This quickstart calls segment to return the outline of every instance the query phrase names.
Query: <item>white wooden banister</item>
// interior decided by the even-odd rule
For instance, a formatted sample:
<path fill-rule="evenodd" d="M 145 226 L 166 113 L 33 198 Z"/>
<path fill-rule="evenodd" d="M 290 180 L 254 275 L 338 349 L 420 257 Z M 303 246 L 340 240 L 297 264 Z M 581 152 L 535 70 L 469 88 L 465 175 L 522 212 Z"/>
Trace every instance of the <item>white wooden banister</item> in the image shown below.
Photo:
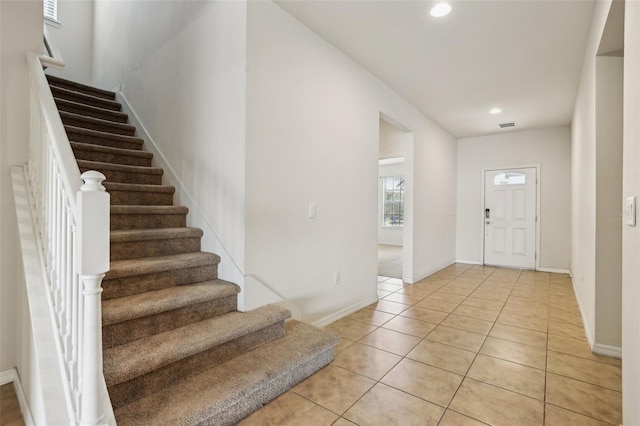
<path fill-rule="evenodd" d="M 102 344 L 101 283 L 105 274 L 109 269 L 109 212 L 110 198 L 101 182 L 105 180 L 104 175 L 96 171 L 88 171 L 81 175 L 85 183 L 77 194 L 78 220 L 76 243 L 76 270 L 83 284 L 84 312 L 84 326 L 83 358 L 80 421 L 82 425 L 100 425 L 104 419 L 102 399 Z"/>
<path fill-rule="evenodd" d="M 45 283 L 43 287 L 49 301 L 61 376 L 71 424 L 92 425 L 116 424 L 104 381 L 102 351 L 101 281 L 109 268 L 109 229 L 110 197 L 101 183 L 106 177 L 97 171 L 88 171 L 81 175 L 42 67 L 51 65 L 51 59 L 34 53 L 27 53 L 31 84 L 31 129 L 29 145 L 29 161 L 26 169 L 27 183 L 35 233 L 44 270 Z"/>

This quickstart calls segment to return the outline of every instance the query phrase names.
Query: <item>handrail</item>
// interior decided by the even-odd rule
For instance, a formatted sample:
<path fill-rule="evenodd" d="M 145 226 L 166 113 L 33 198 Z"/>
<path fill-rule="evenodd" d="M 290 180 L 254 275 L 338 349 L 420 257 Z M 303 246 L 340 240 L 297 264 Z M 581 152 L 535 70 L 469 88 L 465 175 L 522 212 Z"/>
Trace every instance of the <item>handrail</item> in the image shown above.
<path fill-rule="evenodd" d="M 50 139 L 51 147 L 54 151 L 55 157 L 62 162 L 60 172 L 65 191 L 70 194 L 75 194 L 80 191 L 81 184 L 80 171 L 76 161 L 63 125 L 58 113 L 55 103 L 45 76 L 44 72 L 34 72 L 34 70 L 41 70 L 40 56 L 32 53 L 28 53 L 27 57 L 29 68 L 31 72 L 32 95 L 38 94 L 38 100 L 41 104 L 43 123 Z M 70 196 L 71 211 L 77 211 L 74 198 Z"/>
<path fill-rule="evenodd" d="M 63 69 L 65 65 L 64 61 L 61 54 L 57 48 L 51 43 L 49 34 L 48 33 L 47 25 L 44 25 L 43 31 L 44 43 L 44 48 L 48 56 L 41 56 L 40 60 L 43 66 L 58 69 Z"/>
<path fill-rule="evenodd" d="M 31 127 L 27 173 L 35 230 L 45 270 L 45 277 L 56 336 L 59 359 L 63 360 L 60 370 L 64 377 L 66 400 L 74 419 L 74 424 L 90 425 L 115 424 L 111 414 L 104 387 L 102 356 L 101 281 L 109 267 L 109 195 L 101 183 L 106 177 L 92 170 L 81 175 L 42 67 L 50 58 L 27 52 L 27 59 L 31 83 Z"/>

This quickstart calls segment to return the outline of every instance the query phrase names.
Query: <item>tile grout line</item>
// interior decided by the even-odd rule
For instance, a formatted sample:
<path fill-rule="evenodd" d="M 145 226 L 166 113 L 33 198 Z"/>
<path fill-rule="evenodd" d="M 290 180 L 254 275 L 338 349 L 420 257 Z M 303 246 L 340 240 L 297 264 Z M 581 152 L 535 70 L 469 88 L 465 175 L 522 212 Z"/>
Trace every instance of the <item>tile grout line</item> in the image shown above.
<path fill-rule="evenodd" d="M 340 416 L 334 423 L 338 421 L 341 417 L 348 421 L 353 422 L 344 416 L 347 412 L 357 404 L 366 395 L 377 385 L 380 384 L 388 386 L 380 381 L 391 371 L 403 360 L 406 358 L 406 355 L 400 358 L 380 379 L 374 381 L 376 382 L 372 386 L 351 404 L 343 413 L 338 416 Z M 390 353 L 390 352 L 361 343 L 358 341 L 370 334 L 374 331 L 382 327 L 386 323 L 399 316 L 400 316 L 401 313 L 393 314 L 395 316 L 379 326 L 374 326 L 375 328 L 353 343 L 359 343 L 363 345 L 371 347 L 385 352 Z M 346 368 L 344 369 L 355 374 L 358 374 L 369 379 L 374 380 L 369 377 L 360 374 L 352 371 Z M 390 294 L 393 294 L 400 290 L 404 288 L 404 284 L 397 290 Z M 404 392 L 414 397 L 419 398 L 414 395 Z M 434 404 L 430 401 L 426 401 L 432 404 Z M 337 367 L 344 368 L 344 367 L 337 366 Z M 398 356 L 400 355 L 394 354 L 392 354 Z M 444 411 L 442 415 L 444 416 Z M 385 311 L 380 311 L 383 312 Z M 439 421 L 440 422 L 441 418 Z"/>
<path fill-rule="evenodd" d="M 400 285 L 397 289 L 382 297 L 381 300 L 394 294 L 411 296 L 412 302 L 408 304 L 391 300 L 386 301 L 408 306 L 403 312 L 391 313 L 384 311 L 378 311 L 374 307 L 372 310 L 389 316 L 378 325 L 369 323 L 364 320 L 348 318 L 351 320 L 371 327 L 371 329 L 348 346 L 342 350 L 348 349 L 354 343 L 399 357 L 382 375 L 379 379 L 375 380 L 363 374 L 338 365 L 333 366 L 371 381 L 372 385 L 340 414 L 291 389 L 293 393 L 339 417 L 330 424 L 334 424 L 342 419 L 352 422 L 343 415 L 360 403 L 365 396 L 370 393 L 373 388 L 379 384 L 406 395 L 431 404 L 443 410 L 438 423 L 442 423 L 448 410 L 470 418 L 479 421 L 474 415 L 465 414 L 451 408 L 451 404 L 460 390 L 462 383 L 467 379 L 477 381 L 468 375 L 485 343 L 497 324 L 508 326 L 520 329 L 539 333 L 539 330 L 502 323 L 498 323 L 498 319 L 513 296 L 536 304 L 546 300 L 546 316 L 547 326 L 544 335 L 546 336 L 545 347 L 544 387 L 542 419 L 544 424 L 547 420 L 547 407 L 552 406 L 582 416 L 607 423 L 588 414 L 558 405 L 547 401 L 547 379 L 550 374 L 554 374 L 601 389 L 613 392 L 621 393 L 620 391 L 572 377 L 569 372 L 551 373 L 549 369 L 550 352 L 577 358 L 586 361 L 598 362 L 598 364 L 609 366 L 613 368 L 620 368 L 619 366 L 602 361 L 572 354 L 566 347 L 564 352 L 550 349 L 549 340 L 551 336 L 565 337 L 561 335 L 551 334 L 549 330 L 549 324 L 552 308 L 556 307 L 556 302 L 560 303 L 559 308 L 565 307 L 564 295 L 562 293 L 552 294 L 551 274 L 543 281 L 536 278 L 530 284 L 528 279 L 523 281 L 519 287 L 519 282 L 527 271 L 520 270 L 513 282 L 507 296 L 480 345 L 464 374 L 457 373 L 408 357 L 411 352 L 415 350 L 417 346 L 424 342 L 431 342 L 468 352 L 469 350 L 446 343 L 428 340 L 428 336 L 439 326 L 450 327 L 457 330 L 475 334 L 483 334 L 457 327 L 443 324 L 467 299 L 472 298 L 474 293 L 484 285 L 488 285 L 487 281 L 501 268 L 496 268 L 489 274 L 483 277 L 470 293 L 457 303 L 451 311 L 447 312 L 437 311 L 446 314 L 436 325 L 432 322 L 401 315 L 405 312 L 426 299 L 432 297 L 434 293 L 441 291 L 446 295 L 447 287 L 453 288 L 457 279 L 471 271 L 476 267 L 468 267 L 464 271 L 453 274 L 448 278 L 441 279 L 435 279 L 432 287 L 428 283 L 429 292 L 424 295 L 420 294 L 418 301 L 415 294 L 402 293 L 410 285 Z M 382 382 L 399 364 L 405 360 L 409 360 L 435 369 L 463 377 L 451 397 L 446 407 L 423 397 L 414 395 L 410 392 Z M 414 345 L 403 355 L 373 346 L 375 343 L 366 343 L 359 341 L 380 328 L 403 336 L 415 338 L 419 341 Z M 418 336 L 402 331 L 386 328 L 385 325 L 399 318 L 435 325 L 424 337 Z M 537 400 L 528 395 L 480 380 L 477 382 L 482 383 L 516 394 L 532 399 Z M 483 354 L 489 357 L 539 370 L 540 369 L 506 359 Z M 546 289 L 546 294 L 541 300 L 538 290 L 538 283 L 543 283 Z M 495 337 L 494 338 L 527 346 L 540 347 L 526 343 Z M 448 301 L 435 298 L 434 300 L 454 304 Z M 407 329 L 411 330 L 411 324 L 407 324 Z M 466 318 L 477 319 L 469 316 L 462 315 Z M 566 303 L 572 302 L 567 298 Z M 351 341 L 351 337 L 344 340 Z M 371 309 L 369 306 L 362 309 Z M 493 299 L 480 299 L 489 301 Z M 579 340 L 578 338 L 570 337 L 574 339 Z"/>
<path fill-rule="evenodd" d="M 478 356 L 492 329 L 496 322 L 498 317 L 504 308 L 504 304 L 492 324 L 492 325 L 475 355 L 473 359 L 469 364 L 469 367 L 467 368 L 462 380 L 453 394 L 448 404 L 446 410 L 450 409 L 451 404 L 455 398 L 459 391 L 462 385 L 467 378 L 470 370 Z M 497 269 L 490 274 L 480 283 L 476 289 L 480 287 Z M 468 416 L 468 414 L 462 414 L 474 419 L 483 423 L 481 420 L 471 416 Z M 462 301 L 458 306 L 460 306 L 465 300 L 471 296 L 472 292 L 469 296 Z M 510 294 L 513 292 L 513 286 L 509 293 Z M 517 282 L 517 278 L 514 283 L 514 287 Z M 518 276 L 518 279 L 521 275 L 521 272 Z M 506 300 L 508 300 L 508 296 Z"/>
<path fill-rule="evenodd" d="M 427 294 L 419 300 L 414 302 L 407 305 L 408 307 L 405 311 L 397 313 L 389 313 L 394 316 L 383 322 L 379 325 L 368 324 L 375 328 L 364 336 L 380 328 L 384 328 L 390 331 L 396 332 L 403 335 L 413 337 L 420 337 L 404 332 L 385 328 L 384 325 L 396 318 L 401 316 L 408 319 L 413 319 L 417 321 L 426 322 L 421 320 L 409 317 L 405 317 L 401 314 L 412 307 L 414 307 L 423 300 L 431 296 L 435 293 L 444 288 L 448 285 L 452 283 L 455 279 L 459 277 L 470 269 L 465 270 L 465 271 L 458 274 L 454 277 L 450 279 L 440 286 Z M 443 414 L 450 409 L 450 405 L 458 391 L 460 386 L 453 395 L 447 407 L 444 407 L 431 401 L 418 397 L 410 393 L 386 384 L 382 383 L 382 381 L 387 374 L 392 370 L 401 362 L 405 359 L 413 360 L 407 356 L 417 345 L 426 340 L 428 340 L 427 338 L 431 332 L 429 332 L 425 337 L 421 338 L 419 342 L 410 349 L 405 355 L 393 354 L 397 356 L 401 356 L 401 359 L 384 375 L 383 375 L 381 379 L 377 380 L 374 385 L 380 383 L 386 386 L 388 386 L 401 392 L 423 400 L 440 407 L 444 408 L 445 410 Z M 524 271 L 521 270 L 510 289 L 509 294 L 504 302 L 502 307 L 494 320 L 491 328 L 487 334 L 484 337 L 483 344 L 495 326 L 497 319 L 502 313 L 504 308 L 516 289 L 519 281 Z M 447 315 L 435 326 L 437 327 L 441 325 L 450 315 L 454 313 L 455 309 L 463 304 L 468 298 L 472 297 L 473 293 L 484 284 L 486 284 L 487 279 L 496 271 L 494 270 L 491 274 L 487 275 L 478 285 L 474 287 L 472 292 L 467 295 L 464 299 L 456 304 L 456 308 L 447 313 L 445 312 Z M 545 286 L 547 289 L 546 299 L 547 301 L 546 305 L 547 313 L 547 322 L 549 317 L 549 312 L 551 293 L 547 290 L 550 290 L 550 282 L 546 281 Z M 547 326 L 547 330 L 545 334 L 546 338 L 545 345 L 545 357 L 548 358 L 549 347 L 548 340 L 549 332 Z M 543 407 L 546 402 L 546 379 L 548 371 L 547 366 L 549 360 L 545 359 L 545 397 L 542 402 L 543 402 Z M 480 348 L 475 354 L 474 360 L 471 363 L 465 374 L 463 376 L 463 380 L 468 377 L 467 374 L 476 358 L 479 353 Z M 390 294 L 394 293 L 399 294 L 405 294 L 400 292 L 407 286 L 399 286 L 399 288 Z M 358 343 L 383 351 L 385 350 L 367 344 L 362 342 L 358 342 Z M 512 391 L 506 388 L 505 390 L 527 397 L 532 398 L 528 395 L 521 394 L 518 392 Z M 538 330 L 533 330 L 529 328 L 520 327 L 512 326 L 513 327 L 519 328 L 530 331 L 538 332 Z M 348 408 L 345 412 L 349 410 L 354 405 L 365 395 L 363 394 L 357 401 Z M 468 332 L 475 333 L 470 330 L 460 329 L 454 326 L 455 329 Z M 528 346 L 536 346 L 523 343 L 506 339 L 507 341 L 511 341 L 517 343 L 524 344 Z M 428 364 L 424 364 L 443 371 L 449 371 L 436 367 L 431 366 Z M 451 302 L 447 300 L 443 300 L 444 302 L 451 303 Z M 499 388 L 504 389 L 499 386 L 491 385 Z M 544 419 L 545 413 L 543 409 L 543 417 Z M 532 300 L 538 297 L 531 297 Z M 514 361 L 505 360 L 504 361 L 512 362 Z M 536 281 L 532 282 L 535 286 Z M 455 346 L 451 346 L 460 349 L 462 349 Z M 608 388 L 604 387 L 602 388 L 613 390 Z M 523 298 L 529 299 L 529 297 L 525 297 Z M 598 385 L 594 385 L 594 386 L 602 387 Z M 394 301 L 389 301 L 392 302 L 399 303 Z M 403 305 L 405 303 L 399 302 Z M 385 351 L 385 352 L 392 353 L 392 352 Z M 440 298 L 435 300 L 441 300 Z M 490 298 L 485 300 L 491 300 Z M 474 334 L 480 334 L 479 332 Z M 572 355 L 571 353 L 566 355 Z M 606 362 L 601 364 L 607 364 Z M 449 346 L 451 345 L 443 344 Z M 490 383 L 486 383 L 490 385 Z"/>

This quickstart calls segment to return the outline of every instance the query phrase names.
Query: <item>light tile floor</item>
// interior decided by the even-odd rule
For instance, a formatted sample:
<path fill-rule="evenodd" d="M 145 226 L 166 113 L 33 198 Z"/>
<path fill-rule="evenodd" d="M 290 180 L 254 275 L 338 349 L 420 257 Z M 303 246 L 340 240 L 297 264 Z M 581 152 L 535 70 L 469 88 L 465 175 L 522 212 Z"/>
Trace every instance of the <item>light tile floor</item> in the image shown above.
<path fill-rule="evenodd" d="M 617 359 L 592 354 L 585 337 L 580 313 L 567 275 L 455 264 L 413 285 L 405 285 L 398 279 L 380 277 L 378 285 L 380 301 L 326 327 L 341 335 L 334 362 L 244 420 L 241 425 L 460 425 L 606 425 L 621 424 L 621 361 Z"/>

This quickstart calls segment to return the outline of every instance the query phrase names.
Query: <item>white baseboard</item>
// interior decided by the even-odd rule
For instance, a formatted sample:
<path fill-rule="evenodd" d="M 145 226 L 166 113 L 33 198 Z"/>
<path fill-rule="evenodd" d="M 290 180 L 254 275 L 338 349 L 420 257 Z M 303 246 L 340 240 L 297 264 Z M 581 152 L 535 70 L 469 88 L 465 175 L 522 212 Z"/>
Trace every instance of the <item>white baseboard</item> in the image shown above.
<path fill-rule="evenodd" d="M 539 267 L 538 271 L 544 272 L 557 273 L 561 273 L 570 274 L 570 269 L 555 268 Z M 475 260 L 471 260 L 457 259 L 456 258 L 455 263 L 475 265 L 483 265 L 482 261 Z"/>
<path fill-rule="evenodd" d="M 574 293 L 581 315 L 583 326 L 588 343 L 593 353 L 597 354 L 622 359 L 622 348 L 620 347 L 606 345 L 595 343 L 594 338 L 588 327 L 588 322 L 584 312 L 583 306 L 576 290 L 576 286 L 571 271 L 567 271 L 571 277 L 572 286 Z"/>
<path fill-rule="evenodd" d="M 413 278 L 413 281 L 405 281 L 405 283 L 412 284 L 413 284 L 422 280 L 456 263 L 458 262 L 455 260 L 453 260 L 449 262 L 444 264 L 418 276 Z"/>
<path fill-rule="evenodd" d="M 570 275 L 570 269 L 554 268 L 541 267 L 537 270 L 543 272 L 555 273 L 568 274 Z"/>
<path fill-rule="evenodd" d="M 9 383 L 13 383 L 16 395 L 22 416 L 26 426 L 35 426 L 29 405 L 24 392 L 17 370 L 14 368 L 10 370 L 0 372 L 0 385 L 4 385 Z"/>
<path fill-rule="evenodd" d="M 581 300 L 577 291 L 575 282 L 571 273 L 570 272 L 571 277 L 572 287 L 576 301 L 577 301 L 580 312 L 584 330 L 588 341 L 589 346 L 593 349 L 594 342 L 593 337 L 588 327 L 588 322 L 585 316 L 585 310 L 582 304 Z"/>
<path fill-rule="evenodd" d="M 592 352 L 596 354 L 621 359 L 622 357 L 622 348 L 613 346 L 598 344 L 593 344 L 592 348 Z"/>
<path fill-rule="evenodd" d="M 336 312 L 324 317 L 313 322 L 310 324 L 318 327 L 323 327 L 349 315 L 365 307 L 377 302 L 379 300 L 377 296 L 376 297 L 365 300 L 349 306 L 342 309 Z"/>
<path fill-rule="evenodd" d="M 455 263 L 467 264 L 476 265 L 483 265 L 483 263 L 482 261 L 472 260 L 467 260 L 457 259 L 456 258 Z"/>

